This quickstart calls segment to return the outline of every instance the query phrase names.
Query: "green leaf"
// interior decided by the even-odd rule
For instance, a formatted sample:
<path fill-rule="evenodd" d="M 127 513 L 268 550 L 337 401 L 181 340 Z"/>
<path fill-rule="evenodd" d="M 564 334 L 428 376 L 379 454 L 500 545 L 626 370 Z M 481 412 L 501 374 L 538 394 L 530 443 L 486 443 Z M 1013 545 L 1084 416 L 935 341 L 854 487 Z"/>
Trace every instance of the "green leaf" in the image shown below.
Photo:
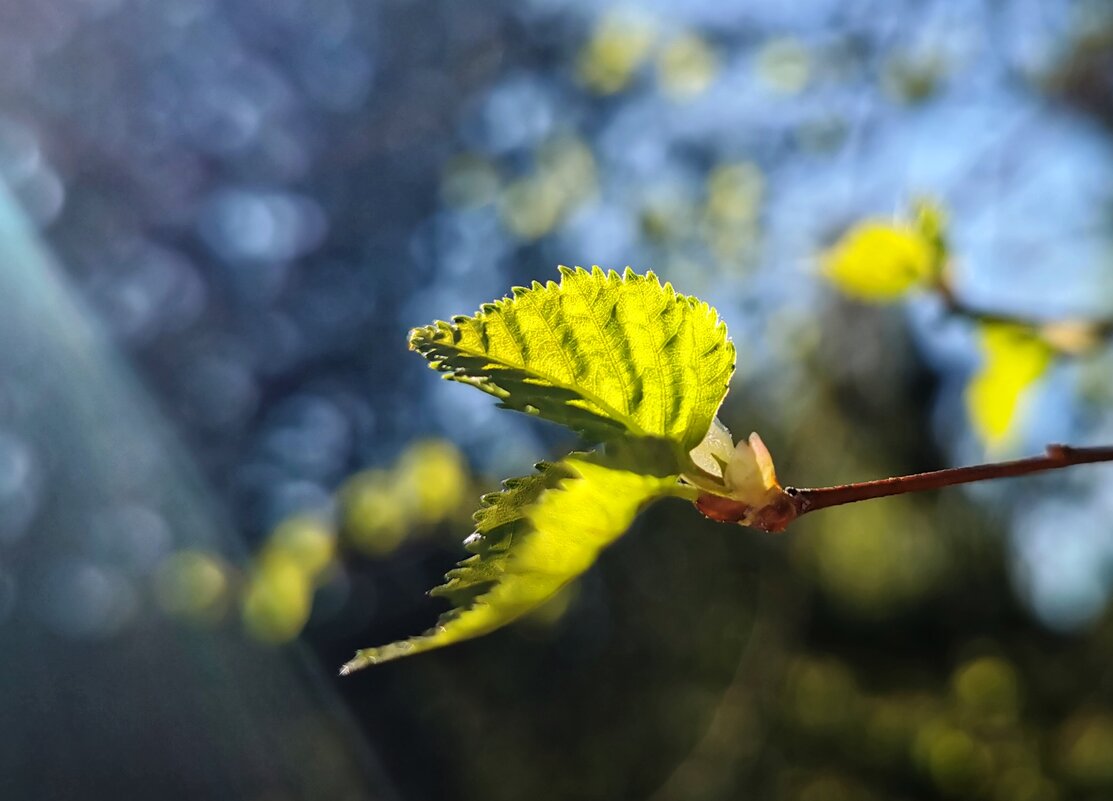
<path fill-rule="evenodd" d="M 966 388 L 965 401 L 973 428 L 990 451 L 1005 451 L 1011 445 L 1018 432 L 1017 425 L 1024 412 L 1024 402 L 1031 388 L 1043 377 L 1054 361 L 1055 351 L 1032 327 L 1013 323 L 989 322 L 978 326 L 979 345 L 983 356 L 983 363 Z"/>
<path fill-rule="evenodd" d="M 482 496 L 480 509 L 474 515 L 476 531 L 464 541 L 464 547 L 475 555 L 464 560 L 446 575 L 446 582 L 430 591 L 430 595 L 444 597 L 456 608 L 470 607 L 474 601 L 491 589 L 505 571 L 506 558 L 513 543 L 529 531 L 530 523 L 526 516 L 527 509 L 536 503 L 544 489 L 556 487 L 561 479 L 572 476 L 570 472 L 558 465 L 539 463 L 536 467 L 539 472 L 530 476 L 509 479 L 503 482 L 503 490 Z"/>
<path fill-rule="evenodd" d="M 823 274 L 844 293 L 862 301 L 891 302 L 914 290 L 927 287 L 940 282 L 948 255 L 945 234 L 945 214 L 937 204 L 927 199 L 914 201 L 912 219 L 892 221 L 869 219 L 854 226 L 820 257 Z"/>
<path fill-rule="evenodd" d="M 714 309 L 695 298 L 678 294 L 667 282 L 663 287 L 653 273 L 638 275 L 628 268 L 624 274 L 560 267 L 561 281 L 514 289 L 512 296 L 486 305 L 473 317 L 455 317 L 452 323 L 441 322 L 411 331 L 410 344 L 450 379 L 470 384 L 499 398 L 503 407 L 531 413 L 567 426 L 593 440 L 604 441 L 629 435 L 672 440 L 679 458 L 686 463 L 688 452 L 703 439 L 726 393 L 734 367 L 735 349 Z"/>
<path fill-rule="evenodd" d="M 643 462 L 636 471 L 627 468 L 628 460 L 594 454 L 573 454 L 555 465 L 541 464 L 537 474 L 505 482 L 503 491 L 484 496 L 482 508 L 476 513 L 476 532 L 464 542 L 474 553 L 446 576 L 447 582 L 431 593 L 448 598 L 456 607 L 440 617 L 436 626 L 422 635 L 376 648 L 360 650 L 342 669 L 342 675 L 371 665 L 449 645 L 494 631 L 542 604 L 593 564 L 601 550 L 626 532 L 639 510 L 651 500 L 677 492 L 677 474 L 646 475 L 643 471 L 657 466 Z"/>
<path fill-rule="evenodd" d="M 913 289 L 924 285 L 932 279 L 934 262 L 931 244 L 916 231 L 905 224 L 869 220 L 852 228 L 822 259 L 824 272 L 844 293 L 862 300 L 884 302 L 898 298 Z"/>

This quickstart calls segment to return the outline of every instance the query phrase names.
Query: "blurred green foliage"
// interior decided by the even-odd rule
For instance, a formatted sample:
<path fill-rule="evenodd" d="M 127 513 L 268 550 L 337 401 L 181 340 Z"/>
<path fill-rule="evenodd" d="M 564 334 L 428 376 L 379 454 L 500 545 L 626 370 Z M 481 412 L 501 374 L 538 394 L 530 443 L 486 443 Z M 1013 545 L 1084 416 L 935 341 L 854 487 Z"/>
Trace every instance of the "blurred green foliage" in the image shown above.
<path fill-rule="evenodd" d="M 591 149 L 576 137 L 562 136 L 545 143 L 538 151 L 533 170 L 507 184 L 498 196 L 498 206 L 501 219 L 508 230 L 521 240 L 532 241 L 549 234 L 595 191 L 595 164 Z"/>
<path fill-rule="evenodd" d="M 1050 370 L 1057 358 L 1092 354 L 1102 346 L 1109 331 L 1108 324 L 1084 320 L 1043 321 L 1009 317 L 971 307 L 957 297 L 949 274 L 952 255 L 947 242 L 945 213 L 934 201 L 920 200 L 913 203 L 911 220 L 867 220 L 850 227 L 820 258 L 822 272 L 831 283 L 850 298 L 871 302 L 893 302 L 919 290 L 937 293 L 949 313 L 969 319 L 982 362 L 970 378 L 964 396 L 969 425 L 990 453 L 1010 450 L 1017 442 L 1032 389 Z"/>
<path fill-rule="evenodd" d="M 812 54 L 809 48 L 799 40 L 789 37 L 772 39 L 765 43 L 757 53 L 756 68 L 760 79 L 778 93 L 791 95 L 801 92 L 806 86 L 812 74 Z"/>
<path fill-rule="evenodd" d="M 229 568 L 219 557 L 202 551 L 182 550 L 164 560 L 154 578 L 155 596 L 162 610 L 174 616 L 201 623 L 215 623 L 222 619 L 227 611 L 229 589 L 228 584 Z"/>
<path fill-rule="evenodd" d="M 612 94 L 624 89 L 634 76 L 636 71 L 646 62 L 658 37 L 657 23 L 649 17 L 629 11 L 607 14 L 600 18 L 594 31 L 581 50 L 576 65 L 577 78 L 589 89 L 600 94 Z"/>
<path fill-rule="evenodd" d="M 443 521 L 463 518 L 462 511 L 471 501 L 472 484 L 462 455 L 456 446 L 445 440 L 418 440 L 406 448 L 391 468 L 362 471 L 346 481 L 338 493 L 339 506 L 338 519 L 344 543 L 357 551 L 373 557 L 389 555 L 407 538 L 430 530 Z"/>
<path fill-rule="evenodd" d="M 715 77 L 718 67 L 718 57 L 712 45 L 702 37 L 692 32 L 681 32 L 669 41 L 662 49 L 657 61 L 658 80 L 665 95 L 677 101 L 690 100 L 706 91 Z"/>
<path fill-rule="evenodd" d="M 446 440 L 418 440 L 411 444 L 390 467 L 366 470 L 353 476 L 337 491 L 335 510 L 296 514 L 278 523 L 241 571 L 219 555 L 199 550 L 175 551 L 162 562 L 153 579 L 155 597 L 164 613 L 195 624 L 210 626 L 221 624 L 231 609 L 239 605 L 244 631 L 259 641 L 275 644 L 288 642 L 300 635 L 309 620 L 316 591 L 337 579 L 339 563 L 357 554 L 375 559 L 387 557 L 409 539 L 427 535 L 449 522 L 459 529 L 466 525 L 475 483 L 460 451 Z"/>

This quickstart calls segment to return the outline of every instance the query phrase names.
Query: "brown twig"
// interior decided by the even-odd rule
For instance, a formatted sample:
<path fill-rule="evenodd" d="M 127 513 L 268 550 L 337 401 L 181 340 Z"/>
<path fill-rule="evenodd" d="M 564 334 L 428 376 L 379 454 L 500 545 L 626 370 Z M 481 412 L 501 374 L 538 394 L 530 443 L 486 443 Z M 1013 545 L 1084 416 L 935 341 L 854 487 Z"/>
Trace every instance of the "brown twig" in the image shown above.
<path fill-rule="evenodd" d="M 875 498 L 936 489 L 949 486 L 993 479 L 1012 477 L 1068 467 L 1073 465 L 1113 461 L 1113 446 L 1093 447 L 1076 447 L 1055 444 L 1047 446 L 1046 455 L 1009 461 L 945 469 L 922 473 L 820 488 L 786 488 L 785 493 L 793 500 L 797 516 L 816 510 Z"/>
<path fill-rule="evenodd" d="M 1013 325 L 1042 336 L 1043 340 L 1060 354 L 1066 356 L 1077 356 L 1091 351 L 1113 337 L 1113 319 L 1087 319 L 1065 318 L 1054 320 L 1036 320 L 1026 317 L 978 308 L 963 301 L 955 293 L 949 280 L 944 276 L 933 287 L 943 302 L 946 313 L 978 323 Z"/>

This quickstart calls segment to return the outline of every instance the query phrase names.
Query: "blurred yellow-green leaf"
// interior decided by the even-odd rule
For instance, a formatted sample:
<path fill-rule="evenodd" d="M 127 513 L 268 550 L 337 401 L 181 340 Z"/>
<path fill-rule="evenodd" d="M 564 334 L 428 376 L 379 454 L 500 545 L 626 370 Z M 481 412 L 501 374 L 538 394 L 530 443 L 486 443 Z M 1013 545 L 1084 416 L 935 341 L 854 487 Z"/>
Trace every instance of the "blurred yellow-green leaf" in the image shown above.
<path fill-rule="evenodd" d="M 630 12 L 606 14 L 601 17 L 591 37 L 579 53 L 576 64 L 576 76 L 587 88 L 599 94 L 614 94 L 627 86 L 640 66 L 646 61 L 657 38 L 656 25 L 648 17 Z"/>
<path fill-rule="evenodd" d="M 508 184 L 497 199 L 500 218 L 507 229 L 519 239 L 533 241 L 552 232 L 570 213 L 596 190 L 596 168 L 595 159 L 590 147 L 577 137 L 561 136 L 548 141 L 538 149 L 536 156 L 536 169 Z"/>
<path fill-rule="evenodd" d="M 946 569 L 947 548 L 915 504 L 904 497 L 885 501 L 851 505 L 827 512 L 815 522 L 816 528 L 798 543 L 800 558 L 813 569 L 818 584 L 839 607 L 858 616 L 880 618 L 894 615 L 925 598 L 933 589 Z"/>
<path fill-rule="evenodd" d="M 348 479 L 338 492 L 340 531 L 345 544 L 368 555 L 378 557 L 391 553 L 411 535 L 427 533 L 443 521 L 465 518 L 468 510 L 465 506 L 471 483 L 468 467 L 459 449 L 446 439 L 421 439 L 408 446 L 391 467 L 365 470 Z"/>
<path fill-rule="evenodd" d="M 993 723 L 1013 721 L 1019 713 L 1021 693 L 1017 671 L 1008 661 L 995 657 L 982 657 L 959 666 L 952 678 L 952 690 L 955 700 L 962 711 L 978 721 Z"/>
<path fill-rule="evenodd" d="M 467 468 L 460 450 L 447 440 L 426 439 L 416 442 L 407 448 L 398 460 L 397 475 L 400 500 L 411 511 L 412 517 L 422 524 L 432 524 L 442 520 L 459 510 L 464 501 L 469 485 Z"/>
<path fill-rule="evenodd" d="M 990 450 L 1007 447 L 1015 436 L 1017 424 L 1022 416 L 1024 399 L 1030 389 L 1046 372 L 1053 361 L 1054 350 L 1033 328 L 1011 323 L 990 322 L 979 325 L 978 332 L 979 345 L 982 355 L 982 365 L 966 388 L 965 399 L 972 427 Z"/>
<path fill-rule="evenodd" d="M 798 39 L 786 37 L 771 40 L 763 45 L 758 52 L 756 65 L 759 78 L 774 91 L 787 95 L 797 94 L 807 86 L 812 72 L 812 59 L 808 48 Z"/>
<path fill-rule="evenodd" d="M 481 206 L 491 202 L 496 198 L 500 183 L 498 172 L 494 164 L 486 158 L 472 154 L 462 154 L 449 160 L 444 169 L 441 180 L 441 196 L 449 206 L 467 208 Z"/>
<path fill-rule="evenodd" d="M 341 515 L 341 524 L 344 540 L 349 546 L 374 556 L 379 556 L 392 552 L 405 538 L 410 524 L 405 507 L 400 501 L 394 478 L 389 472 L 382 470 L 369 470 L 358 474 L 347 481 L 340 491 Z"/>
<path fill-rule="evenodd" d="M 709 218 L 717 223 L 730 224 L 749 223 L 756 218 L 764 194 L 765 180 L 760 168 L 752 162 L 738 162 L 717 165 L 708 176 L 707 187 L 708 192 L 706 212 Z"/>
<path fill-rule="evenodd" d="M 790 666 L 786 681 L 785 694 L 785 708 L 793 724 L 810 735 L 836 736 L 844 732 L 847 726 L 856 722 L 860 698 L 854 677 L 844 664 L 834 659 L 799 658 Z"/>
<path fill-rule="evenodd" d="M 538 150 L 536 159 L 538 173 L 554 183 L 560 192 L 566 204 L 571 204 L 589 195 L 594 191 L 597 178 L 597 169 L 594 155 L 590 146 L 582 139 L 576 136 L 564 135 L 547 140 Z"/>
<path fill-rule="evenodd" d="M 198 623 L 215 623 L 223 617 L 229 604 L 229 569 L 223 561 L 214 555 L 204 551 L 186 550 L 176 552 L 165 559 L 159 567 L 155 575 L 155 597 L 160 607 L 168 614 Z"/>
<path fill-rule="evenodd" d="M 676 100 L 690 99 L 706 91 L 714 79 L 718 69 L 718 59 L 712 46 L 703 38 L 693 33 L 684 33 L 671 40 L 662 50 L 657 61 L 658 78 L 663 92 L 668 96 Z"/>
<path fill-rule="evenodd" d="M 336 552 L 336 536 L 331 526 L 323 520 L 312 516 L 304 515 L 290 518 L 280 523 L 272 533 L 265 549 L 279 550 L 294 559 L 305 573 L 309 579 L 313 580 L 331 564 Z"/>
<path fill-rule="evenodd" d="M 759 167 L 751 162 L 718 164 L 710 173 L 707 182 L 707 196 L 703 220 L 703 228 L 710 249 L 720 262 L 729 263 L 753 251 L 758 243 L 760 234 L 760 214 L 765 191 L 765 178 Z"/>
<path fill-rule="evenodd" d="M 860 300 L 883 302 L 894 300 L 912 290 L 926 286 L 938 278 L 942 267 L 935 245 L 918 227 L 906 223 L 868 220 L 853 227 L 820 257 L 823 274 L 844 293 Z"/>
<path fill-rule="evenodd" d="M 564 202 L 564 197 L 558 186 L 542 177 L 530 176 L 518 180 L 507 186 L 500 199 L 500 215 L 507 228 L 519 238 L 531 241 L 539 238 L 553 230 L 560 221 Z"/>
<path fill-rule="evenodd" d="M 1059 736 L 1059 765 L 1070 782 L 1078 786 L 1095 789 L 1102 788 L 1113 791 L 1113 716 L 1106 712 L 1079 712 L 1065 722 Z"/>
<path fill-rule="evenodd" d="M 299 634 L 309 617 L 313 591 L 311 579 L 295 557 L 280 550 L 267 550 L 259 558 L 249 578 L 246 592 L 242 602 L 242 615 L 245 626 L 250 635 L 263 642 L 280 643 L 291 640 Z"/>
<path fill-rule="evenodd" d="M 984 744 L 962 729 L 940 720 L 927 725 L 919 732 L 913 749 L 916 759 L 938 788 L 945 793 L 966 797 L 976 797 L 990 781 L 993 765 L 991 756 Z"/>

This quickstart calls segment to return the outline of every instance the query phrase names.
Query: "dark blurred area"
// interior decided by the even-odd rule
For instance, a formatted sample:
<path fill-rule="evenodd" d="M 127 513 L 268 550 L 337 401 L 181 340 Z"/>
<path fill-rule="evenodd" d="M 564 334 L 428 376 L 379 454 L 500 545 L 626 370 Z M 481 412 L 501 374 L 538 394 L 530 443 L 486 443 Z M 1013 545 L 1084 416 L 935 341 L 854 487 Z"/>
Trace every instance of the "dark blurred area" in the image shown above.
<path fill-rule="evenodd" d="M 1046 443 L 1113 444 L 1113 9 L 1106 2 L 723 2 L 311 0 L 0 0 L 0 683 L 0 799 L 681 799 L 1093 801 L 1113 798 L 1113 469 L 1107 466 L 823 511 L 778 537 L 706 521 L 684 502 L 659 503 L 577 583 L 532 617 L 483 639 L 341 679 L 334 672 L 357 649 L 422 631 L 443 608 L 424 594 L 459 557 L 480 493 L 578 445 L 565 431 L 497 408 L 486 395 L 438 380 L 405 345 L 408 328 L 464 312 L 568 264 L 648 269 L 718 307 L 739 349 L 739 367 L 721 419 L 738 435 L 760 430 L 785 482 L 810 487 L 1036 452 Z M 818 256 L 859 220 L 904 214 L 922 196 L 946 210 L 951 299 L 922 292 L 885 306 L 849 298 L 821 275 Z M 1036 323 L 1050 345 L 1012 344 L 982 330 L 985 317 Z"/>

